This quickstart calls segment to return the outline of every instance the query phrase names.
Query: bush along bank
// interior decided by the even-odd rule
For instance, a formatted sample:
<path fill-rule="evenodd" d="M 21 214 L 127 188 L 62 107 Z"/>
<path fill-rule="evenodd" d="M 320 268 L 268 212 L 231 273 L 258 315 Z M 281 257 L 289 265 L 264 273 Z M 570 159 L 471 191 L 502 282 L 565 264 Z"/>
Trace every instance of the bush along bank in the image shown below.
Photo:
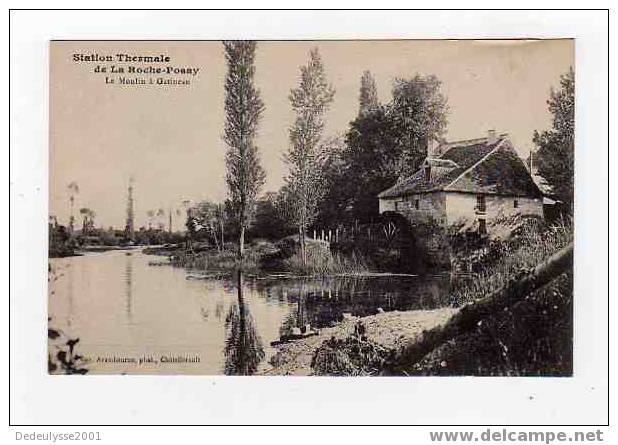
<path fill-rule="evenodd" d="M 298 240 L 294 237 L 290 236 L 275 242 L 260 239 L 252 240 L 246 247 L 244 256 L 241 261 L 237 256 L 237 252 L 233 244 L 226 244 L 225 248 L 217 250 L 207 245 L 195 243 L 190 250 L 176 246 L 144 250 L 145 253 L 168 256 L 170 265 L 200 271 L 230 271 L 241 269 L 247 272 L 254 273 L 261 271 L 280 271 L 302 276 L 357 275 L 367 273 L 369 268 L 361 255 L 355 253 L 347 254 L 332 252 L 328 243 L 317 240 L 306 240 L 306 261 L 302 261 Z M 168 264 L 154 261 L 152 265 Z"/>

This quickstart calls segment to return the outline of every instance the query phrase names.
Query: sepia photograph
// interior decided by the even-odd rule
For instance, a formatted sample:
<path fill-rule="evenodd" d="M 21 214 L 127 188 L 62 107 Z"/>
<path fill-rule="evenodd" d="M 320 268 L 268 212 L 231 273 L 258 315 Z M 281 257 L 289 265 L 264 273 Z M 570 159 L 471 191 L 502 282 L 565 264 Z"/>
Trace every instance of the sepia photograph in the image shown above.
<path fill-rule="evenodd" d="M 573 273 L 575 116 L 575 51 L 573 39 L 478 40 L 170 41 L 51 41 L 49 45 L 49 172 L 47 369 L 49 374 L 105 374 L 311 376 L 517 376 L 569 377 L 573 375 Z"/>

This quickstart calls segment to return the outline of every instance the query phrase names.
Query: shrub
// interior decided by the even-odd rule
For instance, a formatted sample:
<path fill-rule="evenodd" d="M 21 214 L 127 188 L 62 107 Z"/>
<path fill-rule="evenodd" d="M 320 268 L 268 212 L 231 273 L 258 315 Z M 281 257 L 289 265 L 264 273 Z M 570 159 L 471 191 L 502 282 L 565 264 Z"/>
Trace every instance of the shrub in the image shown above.
<path fill-rule="evenodd" d="M 366 376 L 379 374 L 389 353 L 387 349 L 369 340 L 364 336 L 365 328 L 361 321 L 354 326 L 354 333 L 345 339 L 332 338 L 323 342 L 320 347 L 316 349 L 312 358 L 311 366 L 315 374 L 319 375 L 342 376 Z"/>
<path fill-rule="evenodd" d="M 564 247 L 573 240 L 573 226 L 571 220 L 563 220 L 556 224 L 544 227 L 531 220 L 527 220 L 512 232 L 511 237 L 506 240 L 494 240 L 482 249 L 478 249 L 458 257 L 457 262 L 462 263 L 467 263 L 466 269 L 475 272 L 471 274 L 455 274 L 453 279 L 452 298 L 459 305 L 489 295 L 502 288 L 510 281 L 531 269 Z"/>
<path fill-rule="evenodd" d="M 226 250 L 220 251 L 212 250 L 195 253 L 184 251 L 178 252 L 170 257 L 170 261 L 173 266 L 196 270 L 235 270 L 239 269 L 250 270 L 258 268 L 260 260 L 259 253 L 246 249 L 244 259 L 239 260 L 235 250 Z"/>
<path fill-rule="evenodd" d="M 327 245 L 320 246 L 317 242 L 312 244 L 308 244 L 306 254 L 306 262 L 303 262 L 302 257 L 299 251 L 294 252 L 291 256 L 283 261 L 284 267 L 288 270 L 301 275 L 358 275 L 368 272 L 368 267 L 363 257 L 353 251 L 350 255 L 345 255 L 331 252 Z"/>

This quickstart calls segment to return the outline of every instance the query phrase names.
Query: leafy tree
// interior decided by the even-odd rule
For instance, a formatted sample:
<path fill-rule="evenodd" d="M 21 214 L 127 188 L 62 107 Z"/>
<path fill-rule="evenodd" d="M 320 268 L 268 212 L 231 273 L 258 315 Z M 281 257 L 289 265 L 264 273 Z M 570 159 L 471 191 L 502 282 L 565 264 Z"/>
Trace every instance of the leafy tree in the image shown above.
<path fill-rule="evenodd" d="M 147 211 L 148 223 L 148 230 L 151 230 L 152 228 L 153 219 L 155 215 L 155 211 L 153 210 L 149 210 Z"/>
<path fill-rule="evenodd" d="M 444 132 L 446 127 L 447 104 L 446 99 L 441 92 L 441 82 L 434 76 L 424 77 L 417 75 L 410 79 L 395 79 L 392 92 L 393 96 L 391 103 L 383 105 L 378 104 L 362 112 L 351 122 L 346 137 L 346 148 L 340 153 L 337 171 L 327 175 L 329 192 L 326 201 L 321 207 L 320 219 L 324 218 L 330 225 L 334 221 L 349 220 L 353 219 L 365 222 L 373 220 L 378 214 L 377 194 L 415 172 L 427 153 L 427 140 L 439 138 Z"/>
<path fill-rule="evenodd" d="M 85 207 L 80 209 L 80 213 L 82 216 L 82 235 L 90 234 L 94 229 L 94 220 L 96 213 L 91 209 Z"/>
<path fill-rule="evenodd" d="M 294 232 L 294 229 L 287 222 L 282 211 L 282 198 L 279 193 L 269 192 L 257 201 L 255 219 L 250 231 L 252 237 L 264 238 L 273 240 L 281 238 Z"/>
<path fill-rule="evenodd" d="M 196 230 L 195 227 L 195 221 L 193 216 L 193 212 L 194 208 L 192 205 L 190 200 L 185 199 L 181 202 L 185 211 L 185 217 L 186 215 L 185 224 L 186 231 L 185 236 L 185 245 L 187 249 L 192 249 L 192 242 L 195 237 Z"/>
<path fill-rule="evenodd" d="M 389 106 L 380 106 L 371 112 L 359 116 L 351 123 L 346 139 L 348 148 L 345 153 L 346 173 L 347 185 L 340 189 L 343 196 L 347 196 L 347 204 L 352 211 L 352 217 L 361 221 L 368 221 L 378 214 L 378 193 L 393 185 L 399 176 L 399 168 L 403 152 L 400 140 L 401 131 L 397 126 L 397 120 L 393 116 L 393 112 Z"/>
<path fill-rule="evenodd" d="M 397 170 L 398 176 L 402 179 L 414 173 L 427 155 L 427 144 L 429 140 L 438 139 L 445 133 L 447 122 L 447 101 L 441 90 L 442 83 L 437 77 L 432 75 L 424 77 L 417 74 L 411 79 L 397 78 L 394 82 L 392 92 L 392 103 L 390 107 L 390 115 L 394 121 L 394 127 L 398 141 L 400 155 Z"/>
<path fill-rule="evenodd" d="M 574 120 L 575 98 L 575 76 L 572 67 L 567 73 L 561 76 L 560 81 L 561 85 L 559 91 L 551 90 L 550 97 L 547 102 L 549 111 L 553 114 L 552 129 L 541 132 L 534 131 L 533 141 L 539 147 L 537 157 L 539 175 L 544 177 L 552 187 L 554 192 L 568 207 L 572 212 L 574 183 Z"/>
<path fill-rule="evenodd" d="M 53 224 L 50 220 L 49 227 L 49 240 L 48 253 L 50 258 L 56 257 L 69 256 L 74 254 L 75 240 L 73 239 L 65 226 L 57 224 L 55 216 L 53 219 Z"/>
<path fill-rule="evenodd" d="M 224 139 L 228 147 L 226 158 L 227 173 L 226 177 L 229 194 L 229 207 L 239 229 L 238 256 L 243 258 L 245 231 L 249 225 L 254 214 L 256 197 L 265 180 L 265 173 L 260 164 L 258 149 L 254 142 L 258 127 L 259 120 L 264 108 L 259 92 L 254 85 L 254 60 L 256 43 L 248 41 L 223 42 L 228 69 L 225 84 L 226 97 L 225 101 L 226 121 L 224 133 Z"/>
<path fill-rule="evenodd" d="M 192 209 L 190 222 L 191 230 L 195 235 L 201 232 L 205 232 L 207 237 L 214 246 L 220 251 L 224 249 L 224 228 L 226 224 L 226 217 L 224 205 L 217 203 L 207 201 L 203 201 L 198 204 Z"/>
<path fill-rule="evenodd" d="M 359 115 L 362 115 L 368 112 L 375 110 L 379 104 L 375 80 L 370 71 L 366 70 L 362 73 L 359 97 Z"/>
<path fill-rule="evenodd" d="M 157 219 L 157 228 L 160 230 L 164 230 L 164 226 L 165 226 L 164 222 L 165 212 L 162 208 L 159 208 L 156 213 Z"/>
<path fill-rule="evenodd" d="M 289 202 L 288 206 L 290 222 L 298 228 L 302 259 L 306 262 L 305 241 L 306 230 L 317 217 L 317 207 L 323 195 L 323 178 L 321 174 L 320 161 L 322 154 L 318 148 L 324 125 L 323 117 L 333 99 L 335 91 L 327 81 L 322 61 L 316 47 L 310 51 L 308 64 L 300 68 L 301 73 L 299 86 L 291 90 L 289 97 L 293 110 L 296 114 L 296 118 L 289 131 L 290 147 L 284 158 L 290 169 L 283 191 Z"/>
<path fill-rule="evenodd" d="M 349 174 L 349 166 L 346 158 L 348 147 L 347 148 L 345 137 L 339 136 L 327 138 L 321 145 L 321 152 L 324 153 L 321 167 L 324 180 L 324 197 L 321 201 L 319 207 L 319 214 L 316 221 L 323 227 L 335 227 L 343 222 L 347 215 L 347 211 L 354 197 L 351 191 L 356 189 L 352 186 Z"/>

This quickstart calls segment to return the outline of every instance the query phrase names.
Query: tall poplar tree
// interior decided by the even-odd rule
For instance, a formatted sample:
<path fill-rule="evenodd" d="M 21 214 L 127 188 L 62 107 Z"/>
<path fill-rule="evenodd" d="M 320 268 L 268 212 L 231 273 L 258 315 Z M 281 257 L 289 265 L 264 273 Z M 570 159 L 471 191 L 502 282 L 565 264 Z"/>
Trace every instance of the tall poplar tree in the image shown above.
<path fill-rule="evenodd" d="M 245 232 L 253 218 L 257 195 L 265 180 L 265 173 L 260 164 L 258 149 L 254 142 L 264 105 L 254 84 L 255 67 L 254 62 L 256 43 L 252 41 L 223 41 L 228 70 L 225 82 L 225 104 L 226 120 L 224 134 L 224 140 L 228 147 L 226 156 L 228 195 L 228 204 L 231 215 L 239 229 L 238 256 L 243 258 Z"/>
<path fill-rule="evenodd" d="M 379 105 L 376 83 L 370 71 L 366 70 L 362 73 L 359 95 L 359 115 L 363 115 L 376 109 Z"/>
<path fill-rule="evenodd" d="M 299 86 L 291 90 L 289 97 L 292 108 L 296 114 L 296 118 L 289 131 L 290 147 L 284 158 L 290 169 L 284 190 L 287 195 L 290 222 L 298 228 L 302 260 L 306 263 L 305 235 L 307 229 L 317 216 L 317 207 L 324 192 L 320 163 L 320 141 L 324 125 L 324 115 L 333 99 L 335 91 L 327 81 L 322 61 L 317 48 L 311 50 L 308 63 L 300 68 L 301 73 Z"/>
<path fill-rule="evenodd" d="M 67 188 L 69 192 L 70 209 L 69 224 L 69 233 L 73 233 L 75 221 L 74 213 L 74 209 L 75 197 L 79 192 L 79 187 L 76 181 L 72 181 L 68 184 Z"/>

